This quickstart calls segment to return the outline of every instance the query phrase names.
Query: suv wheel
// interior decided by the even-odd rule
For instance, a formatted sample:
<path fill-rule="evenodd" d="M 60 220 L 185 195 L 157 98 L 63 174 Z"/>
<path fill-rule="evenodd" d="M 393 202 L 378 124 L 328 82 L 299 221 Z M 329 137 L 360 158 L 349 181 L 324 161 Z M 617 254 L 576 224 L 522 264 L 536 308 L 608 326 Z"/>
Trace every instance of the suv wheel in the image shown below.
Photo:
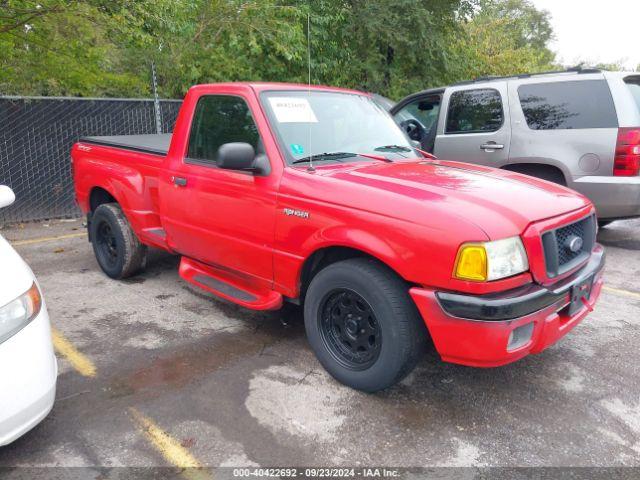
<path fill-rule="evenodd" d="M 126 278 L 134 274 L 143 267 L 146 259 L 147 247 L 140 243 L 120 207 L 117 203 L 101 204 L 92 215 L 90 226 L 90 236 L 97 261 L 102 270 L 110 277 L 116 279 Z"/>
<path fill-rule="evenodd" d="M 392 386 L 412 371 L 426 348 L 426 328 L 408 292 L 408 285 L 388 268 L 371 259 L 357 258 L 335 263 L 320 271 L 313 279 L 307 292 L 304 307 L 305 327 L 310 344 L 323 367 L 337 380 L 355 389 L 373 392 Z"/>

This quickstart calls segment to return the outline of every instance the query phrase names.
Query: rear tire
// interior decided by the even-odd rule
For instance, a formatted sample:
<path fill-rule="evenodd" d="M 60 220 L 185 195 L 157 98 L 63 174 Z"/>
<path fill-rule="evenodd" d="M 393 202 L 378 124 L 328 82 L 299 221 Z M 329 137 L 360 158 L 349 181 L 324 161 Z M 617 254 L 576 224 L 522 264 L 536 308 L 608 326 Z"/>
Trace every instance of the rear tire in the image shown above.
<path fill-rule="evenodd" d="M 116 279 L 128 278 L 138 272 L 145 264 L 147 249 L 145 245 L 141 244 L 131 227 L 118 203 L 109 203 L 98 206 L 91 217 L 90 230 L 90 236 L 97 261 L 102 270 L 110 277 Z"/>
<path fill-rule="evenodd" d="M 354 258 L 332 264 L 320 271 L 312 280 L 306 295 L 304 308 L 305 326 L 309 342 L 321 364 L 337 380 L 350 387 L 367 392 L 375 392 L 392 386 L 411 372 L 425 351 L 426 343 L 426 327 L 408 292 L 408 285 L 391 270 L 374 260 L 365 258 Z"/>

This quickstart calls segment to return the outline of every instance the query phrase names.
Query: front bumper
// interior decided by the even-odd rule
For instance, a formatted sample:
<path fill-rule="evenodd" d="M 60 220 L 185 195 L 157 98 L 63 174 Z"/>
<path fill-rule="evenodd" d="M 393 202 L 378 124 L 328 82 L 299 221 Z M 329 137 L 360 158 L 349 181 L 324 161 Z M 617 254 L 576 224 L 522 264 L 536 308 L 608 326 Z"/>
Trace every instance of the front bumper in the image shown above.
<path fill-rule="evenodd" d="M 20 331 L 0 345 L 0 365 L 4 366 L 0 371 L 0 447 L 10 443 L 30 430 L 46 417 L 54 403 L 56 389 L 57 363 L 53 350 L 49 320 L 45 304 L 35 319 Z"/>
<path fill-rule="evenodd" d="M 634 217 L 640 216 L 640 176 L 630 177 L 604 176 L 584 176 L 575 180 L 570 187 L 581 193 L 587 197 L 594 203 L 597 213 L 599 219 L 614 219 Z"/>
<path fill-rule="evenodd" d="M 600 294 L 603 282 L 602 273 L 605 258 L 603 249 L 597 245 L 587 265 L 577 272 L 549 288 L 533 285 L 502 293 L 478 296 L 440 292 L 423 288 L 412 288 L 410 292 L 425 322 L 436 348 L 444 361 L 478 367 L 493 367 L 508 364 L 532 353 L 539 353 L 559 340 L 584 318 L 593 308 Z M 573 288 L 592 277 L 593 281 L 589 298 L 581 308 L 571 314 L 569 305 Z M 523 342 L 513 341 L 524 334 L 528 338 Z"/>

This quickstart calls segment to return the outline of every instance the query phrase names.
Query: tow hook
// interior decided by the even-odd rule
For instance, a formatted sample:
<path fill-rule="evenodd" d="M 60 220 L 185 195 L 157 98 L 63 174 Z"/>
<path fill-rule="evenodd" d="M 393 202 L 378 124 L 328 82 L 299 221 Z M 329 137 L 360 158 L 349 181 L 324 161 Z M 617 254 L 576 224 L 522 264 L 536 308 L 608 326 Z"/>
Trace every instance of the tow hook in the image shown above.
<path fill-rule="evenodd" d="M 582 297 L 581 300 L 582 302 L 590 313 L 593 312 L 594 308 L 594 307 L 590 305 L 585 297 Z"/>

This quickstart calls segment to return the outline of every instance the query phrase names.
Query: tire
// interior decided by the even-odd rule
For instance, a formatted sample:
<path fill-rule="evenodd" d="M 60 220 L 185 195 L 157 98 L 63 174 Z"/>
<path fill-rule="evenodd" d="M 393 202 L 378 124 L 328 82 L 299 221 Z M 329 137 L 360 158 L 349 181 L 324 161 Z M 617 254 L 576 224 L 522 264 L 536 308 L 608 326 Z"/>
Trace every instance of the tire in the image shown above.
<path fill-rule="evenodd" d="M 325 369 L 338 381 L 350 387 L 367 392 L 375 392 L 394 385 L 412 371 L 424 352 L 427 343 L 426 327 L 408 292 L 408 285 L 391 270 L 374 260 L 365 258 L 354 258 L 332 264 L 320 271 L 311 282 L 306 295 L 304 307 L 305 328 L 309 342 L 318 359 Z"/>
<path fill-rule="evenodd" d="M 147 249 L 145 245 L 141 244 L 131 227 L 118 203 L 109 203 L 98 206 L 92 216 L 90 224 L 90 236 L 95 256 L 100 267 L 109 277 L 116 279 L 123 279 L 131 276 L 138 272 L 145 264 Z"/>
<path fill-rule="evenodd" d="M 598 227 L 600 228 L 604 228 L 611 224 L 615 220 L 598 220 Z"/>

